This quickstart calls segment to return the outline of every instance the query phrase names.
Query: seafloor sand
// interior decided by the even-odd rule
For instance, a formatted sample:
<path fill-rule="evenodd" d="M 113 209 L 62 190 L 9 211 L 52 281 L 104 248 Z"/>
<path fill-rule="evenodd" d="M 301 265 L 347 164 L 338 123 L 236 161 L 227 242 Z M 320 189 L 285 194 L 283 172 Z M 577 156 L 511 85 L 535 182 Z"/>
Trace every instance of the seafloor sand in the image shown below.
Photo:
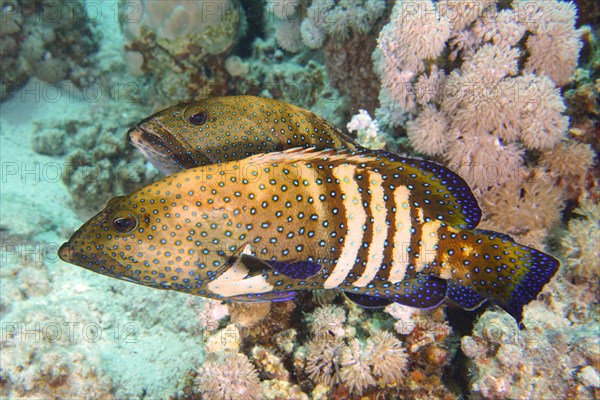
<path fill-rule="evenodd" d="M 44 368 L 44 354 L 60 353 L 60 363 L 74 359 L 66 368 L 85 371 L 86 363 L 99 374 L 111 377 L 118 398 L 132 398 L 147 393 L 162 397 L 171 393 L 189 369 L 199 365 L 203 357 L 203 340 L 197 318 L 185 304 L 186 296 L 173 292 L 163 292 L 104 277 L 60 261 L 55 250 L 83 223 L 71 207 L 71 199 L 59 175 L 67 172 L 63 158 L 40 155 L 32 150 L 31 142 L 36 122 L 45 124 L 72 117 L 96 105 L 80 101 L 70 101 L 65 95 L 60 102 L 35 101 L 34 93 L 39 82 L 31 82 L 22 92 L 3 104 L 0 110 L 2 183 L 0 194 L 0 216 L 2 231 L 2 249 L 0 305 L 2 333 L 2 368 L 10 372 L 11 379 L 27 386 L 43 388 L 43 384 L 37 381 L 40 368 Z M 10 334 L 17 328 L 25 330 L 12 339 Z M 39 396 L 52 395 L 40 388 Z M 104 204 L 94 204 L 99 210 Z M 95 384 L 88 376 L 88 383 Z"/>

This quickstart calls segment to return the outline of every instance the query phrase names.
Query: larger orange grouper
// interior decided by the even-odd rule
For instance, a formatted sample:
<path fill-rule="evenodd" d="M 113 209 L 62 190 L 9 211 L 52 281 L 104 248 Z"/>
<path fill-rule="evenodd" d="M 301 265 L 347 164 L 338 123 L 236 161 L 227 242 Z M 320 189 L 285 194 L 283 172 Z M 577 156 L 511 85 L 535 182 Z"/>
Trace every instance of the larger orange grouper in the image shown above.
<path fill-rule="evenodd" d="M 558 268 L 559 262 L 550 255 L 514 242 L 508 235 L 475 229 L 482 215 L 476 200 L 464 180 L 450 170 L 433 162 L 411 159 L 380 151 L 361 150 L 356 152 L 307 149 L 292 149 L 178 172 L 129 195 L 113 198 L 103 210 L 81 227 L 59 250 L 60 259 L 101 274 L 155 288 L 175 290 L 216 299 L 243 301 L 286 300 L 294 298 L 299 290 L 334 288 L 344 291 L 353 301 L 366 306 L 381 306 L 395 302 L 419 308 L 432 308 L 449 298 L 466 309 L 474 309 L 487 300 L 499 305 L 520 322 L 523 306 L 535 298 Z"/>

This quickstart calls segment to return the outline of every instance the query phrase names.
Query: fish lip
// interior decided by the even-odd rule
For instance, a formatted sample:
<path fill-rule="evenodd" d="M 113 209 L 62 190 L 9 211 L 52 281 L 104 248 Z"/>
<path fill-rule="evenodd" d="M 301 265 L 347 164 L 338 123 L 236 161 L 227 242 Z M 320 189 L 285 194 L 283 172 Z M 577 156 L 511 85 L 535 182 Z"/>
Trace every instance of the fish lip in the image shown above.
<path fill-rule="evenodd" d="M 140 130 L 141 129 L 137 126 L 130 128 L 127 132 L 127 141 L 131 144 L 135 146 L 135 145 L 133 142 L 132 136 L 135 132 Z"/>
<path fill-rule="evenodd" d="M 152 137 L 147 130 L 145 130 L 142 126 L 138 124 L 127 131 L 127 139 L 129 143 L 136 147 L 137 147 L 136 143 L 133 142 L 135 141 L 134 137 L 137 133 L 140 137 Z"/>
<path fill-rule="evenodd" d="M 60 259 L 65 262 L 72 263 L 74 260 L 74 255 L 73 257 L 74 252 L 72 248 L 71 247 L 69 242 L 65 242 L 59 248 L 57 253 Z"/>

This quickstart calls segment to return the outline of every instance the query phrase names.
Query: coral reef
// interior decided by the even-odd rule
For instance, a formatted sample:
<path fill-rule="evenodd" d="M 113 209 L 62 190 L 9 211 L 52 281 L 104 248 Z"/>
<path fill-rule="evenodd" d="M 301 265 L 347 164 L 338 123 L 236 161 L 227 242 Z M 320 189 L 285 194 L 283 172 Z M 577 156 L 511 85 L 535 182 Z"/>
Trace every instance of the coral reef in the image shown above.
<path fill-rule="evenodd" d="M 257 372 L 246 356 L 238 353 L 232 353 L 224 356 L 222 360 L 209 361 L 205 362 L 198 372 L 196 379 L 197 390 L 202 394 L 204 399 L 209 400 L 257 400 L 262 398 L 261 393 L 261 388 Z"/>
<path fill-rule="evenodd" d="M 19 90 L 32 76 L 43 82 L 54 84 L 67 79 L 79 87 L 84 86 L 89 83 L 86 77 L 93 66 L 90 55 L 98 50 L 98 36 L 92 35 L 91 28 L 94 21 L 86 15 L 84 1 L 80 0 L 71 1 L 61 0 L 15 1 L 4 1 L 0 10 L 1 25 L 0 37 L 0 101 L 5 99 Z M 77 31 L 76 35 L 71 33 Z"/>
<path fill-rule="evenodd" d="M 386 11 L 386 2 L 379 0 L 358 0 L 326 1 L 315 0 L 309 3 L 295 1 L 269 2 L 265 3 L 265 12 L 267 20 L 267 29 L 273 29 L 279 47 L 290 54 L 307 53 L 309 57 L 314 58 L 310 51 L 322 50 L 322 59 L 333 86 L 345 97 L 350 109 L 361 107 L 373 113 L 377 105 L 378 86 L 370 57 L 376 45 L 375 37 L 371 32 L 376 31 L 381 27 Z"/>
<path fill-rule="evenodd" d="M 445 163 L 468 181 L 485 210 L 481 228 L 507 232 L 523 242 L 542 247 L 550 230 L 557 225 L 566 199 L 575 200 L 584 190 L 594 156 L 591 147 L 575 142 L 566 142 L 570 122 L 560 87 L 567 84 L 574 73 L 587 29 L 575 27 L 577 9 L 573 3 L 555 0 L 532 3 L 519 1 L 499 2 L 492 0 L 476 3 L 423 0 L 418 2 L 397 1 L 392 12 L 391 21 L 380 31 L 377 49 L 373 55 L 381 80 L 380 107 L 375 114 L 385 132 L 404 130 L 413 149 Z M 510 208 L 519 212 L 505 213 Z M 391 117 L 399 112 L 403 117 Z M 561 189 L 548 189 L 554 185 Z"/>
<path fill-rule="evenodd" d="M 228 54 L 240 36 L 245 26 L 243 10 L 236 0 L 202 1 L 179 1 L 161 2 L 142 0 L 121 3 L 121 26 L 126 39 L 125 52 L 129 73 L 134 76 L 148 75 L 151 81 L 152 94 L 151 103 L 156 107 L 164 107 L 178 101 L 207 97 L 212 94 L 221 94 L 225 93 L 227 73 L 224 64 Z"/>
<path fill-rule="evenodd" d="M 324 67 L 305 54 L 300 53 L 292 57 L 285 56 L 282 51 L 278 49 L 273 37 L 263 40 L 257 37 L 252 46 L 252 56 L 248 61 L 250 73 L 242 80 L 230 82 L 230 86 L 236 89 L 236 93 L 241 93 L 255 95 L 283 100 L 312 111 L 323 117 L 329 122 L 337 126 L 342 126 L 342 118 L 345 105 L 337 90 L 331 84 Z"/>
<path fill-rule="evenodd" d="M 496 0 L 471 1 L 463 0 L 355 0 L 179 1 L 124 0 L 119 3 L 120 22 L 113 19 L 117 8 L 102 10 L 112 24 L 96 21 L 83 11 L 84 1 L 5 0 L 0 11 L 0 97 L 2 101 L 2 161 L 61 166 L 58 181 L 30 183 L 3 170 L 0 284 L 0 393 L 1 397 L 44 398 L 296 399 L 469 398 L 597 398 L 600 388 L 600 344 L 597 333 L 600 256 L 598 133 L 600 76 L 597 11 L 591 2 Z M 52 259 L 57 245 L 80 224 L 76 213 L 86 218 L 111 197 L 132 191 L 159 175 L 125 139 L 127 128 L 159 108 L 185 99 L 236 93 L 278 98 L 310 110 L 356 135 L 362 146 L 424 156 L 450 166 L 472 185 L 485 215 L 479 227 L 508 233 L 522 243 L 548 250 L 564 262 L 551 283 L 524 311 L 525 330 L 519 330 L 508 314 L 493 309 L 468 314 L 450 304 L 433 310 L 417 310 L 394 303 L 383 310 L 363 310 L 334 289 L 299 294 L 294 301 L 275 303 L 227 303 L 143 288 L 76 270 Z M 94 102 L 80 93 L 68 103 L 22 105 L 11 94 L 33 77 L 53 85 L 67 80 L 79 87 L 90 85 L 101 90 L 104 98 Z M 52 338 L 53 326 L 75 323 L 96 329 Z M 50 20 L 50 10 L 74 9 L 70 18 Z M 32 123 L 44 107 L 51 109 L 51 116 Z M 88 340 L 98 329 L 106 333 L 95 342 Z M 124 324 L 135 329 L 114 335 Z M 586 21 L 597 24 L 591 27 L 576 25 Z"/>
<path fill-rule="evenodd" d="M 105 106 L 99 106 L 83 115 L 78 115 L 74 118 L 53 122 L 48 127 L 48 122 L 38 123 L 32 139 L 32 146 L 37 153 L 57 156 L 62 155 L 66 156 L 61 178 L 68 188 L 73 200 L 74 206 L 83 217 L 93 215 L 101 205 L 117 194 L 130 192 L 145 182 L 151 182 L 158 174 L 135 148 L 128 143 L 126 137 L 126 127 L 136 123 L 144 109 L 134 103 L 125 103 L 120 112 L 121 119 L 117 120 L 111 117 L 112 110 Z"/>
<path fill-rule="evenodd" d="M 519 331 L 514 322 L 501 313 L 489 311 L 483 314 L 474 329 L 472 336 L 464 336 L 461 341 L 461 348 L 473 365 L 471 371 L 471 390 L 483 398 L 508 399 L 517 397 L 532 398 L 594 398 L 593 392 L 597 389 L 598 343 L 594 326 L 579 323 L 574 325 L 562 316 L 551 315 L 544 307 L 536 307 L 537 317 L 531 311 L 525 322 L 529 327 L 527 331 Z"/>
<path fill-rule="evenodd" d="M 423 395 L 428 396 L 450 397 L 450 392 L 444 387 L 439 386 L 439 371 L 450 359 L 446 342 L 451 332 L 450 328 L 442 323 L 438 325 L 432 322 L 443 318 L 443 312 L 432 319 L 430 314 L 423 314 L 423 318 L 412 321 L 408 325 L 414 322 L 412 330 L 398 328 L 397 332 L 403 336 L 403 342 L 382 325 L 390 324 L 381 314 L 369 315 L 354 305 L 350 305 L 348 317 L 340 306 L 326 305 L 317 308 L 305 318 L 311 331 L 307 344 L 298 347 L 294 356 L 294 364 L 297 375 L 301 377 L 305 375 L 314 385 L 312 393 L 315 399 L 322 390 L 329 394 L 327 398 L 335 398 L 340 395 L 349 397 L 362 395 L 367 396 L 372 394 L 411 397 Z M 418 369 L 409 368 L 409 359 Z M 398 322 L 404 325 L 408 321 Z"/>

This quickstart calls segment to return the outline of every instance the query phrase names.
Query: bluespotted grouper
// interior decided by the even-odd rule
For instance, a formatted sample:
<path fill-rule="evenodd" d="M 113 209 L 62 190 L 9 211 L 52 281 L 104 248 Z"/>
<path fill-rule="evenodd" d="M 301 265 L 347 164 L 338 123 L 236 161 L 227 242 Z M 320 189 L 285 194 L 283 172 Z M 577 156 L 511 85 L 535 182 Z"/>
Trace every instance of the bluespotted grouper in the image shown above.
<path fill-rule="evenodd" d="M 424 309 L 439 306 L 447 297 L 466 309 L 473 309 L 488 301 L 499 305 L 520 322 L 523 306 L 535 298 L 557 270 L 559 263 L 554 257 L 532 248 L 516 243 L 508 235 L 476 229 L 481 216 L 480 208 L 465 181 L 453 172 L 433 162 L 406 158 L 382 151 L 297 149 L 256 155 L 240 160 L 183 170 L 128 195 L 112 199 L 103 210 L 81 227 L 59 250 L 60 259 L 101 274 L 155 288 L 174 290 L 215 299 L 242 301 L 279 301 L 293 299 L 300 290 L 340 289 L 352 300 L 364 306 L 376 307 L 395 302 Z"/>
<path fill-rule="evenodd" d="M 182 170 L 204 165 L 239 160 L 253 155 L 283 150 L 298 147 L 313 147 L 323 149 L 357 150 L 361 148 L 356 142 L 327 121 L 312 112 L 282 101 L 246 95 L 207 98 L 199 101 L 179 104 L 160 111 L 143 120 L 128 131 L 128 140 L 141 151 L 156 168 L 168 175 Z"/>

